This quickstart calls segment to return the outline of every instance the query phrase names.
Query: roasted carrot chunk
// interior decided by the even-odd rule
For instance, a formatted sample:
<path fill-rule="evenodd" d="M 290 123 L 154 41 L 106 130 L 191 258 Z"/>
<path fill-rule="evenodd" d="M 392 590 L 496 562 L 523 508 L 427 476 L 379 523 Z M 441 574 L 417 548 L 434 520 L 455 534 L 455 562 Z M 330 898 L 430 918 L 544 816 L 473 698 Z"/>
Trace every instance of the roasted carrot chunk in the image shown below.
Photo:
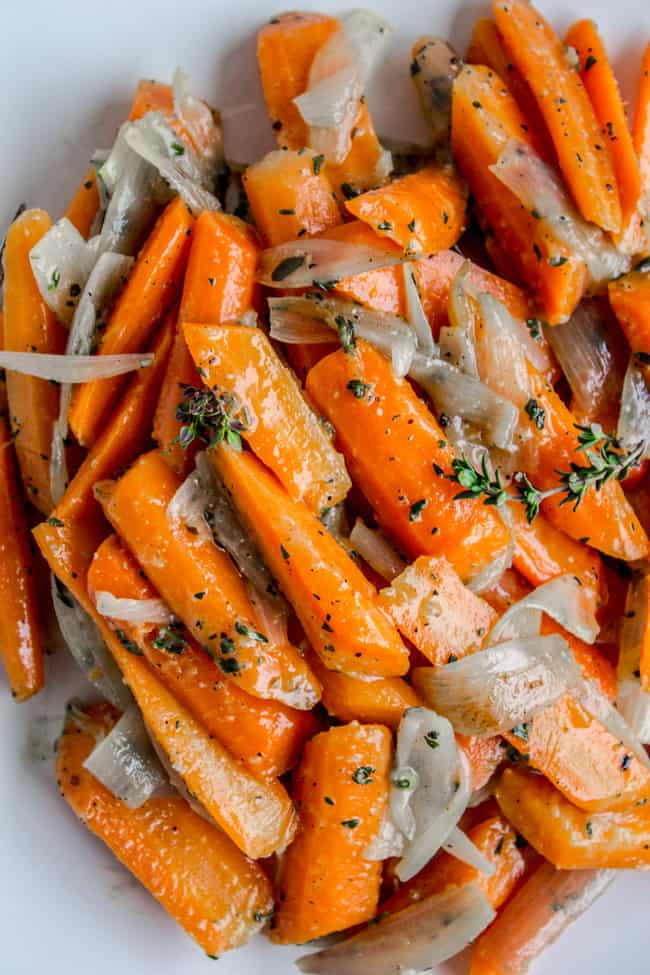
<path fill-rule="evenodd" d="M 650 44 L 649 43 L 643 54 L 641 62 L 636 104 L 632 130 L 634 149 L 638 157 L 643 190 L 646 194 L 650 186 Z"/>
<path fill-rule="evenodd" d="M 633 271 L 615 281 L 611 281 L 608 287 L 610 303 L 627 339 L 632 351 L 644 361 L 643 357 L 650 357 L 650 276 L 645 272 Z"/>
<path fill-rule="evenodd" d="M 160 112 L 165 115 L 172 115 L 174 108 L 173 86 L 147 79 L 141 79 L 137 84 L 128 119 L 132 121 L 139 119 L 149 112 L 154 111 Z"/>
<path fill-rule="evenodd" d="M 359 302 L 375 310 L 400 315 L 404 314 L 405 306 L 403 276 L 401 268 L 396 266 L 341 279 L 336 286 L 336 292 L 351 300 Z M 391 249 L 391 243 L 386 237 L 381 238 L 375 230 L 361 220 L 351 220 L 350 222 L 333 227 L 320 234 L 324 238 L 343 242 Z M 395 252 L 399 254 L 399 247 L 395 244 Z"/>
<path fill-rule="evenodd" d="M 364 99 L 361 104 L 351 132 L 351 147 L 344 160 L 338 164 L 326 162 L 325 170 L 339 202 L 343 203 L 350 195 L 350 191 L 359 193 L 374 187 L 386 180 L 388 174 L 383 147 L 376 133 L 367 104 Z"/>
<path fill-rule="evenodd" d="M 82 182 L 68 205 L 64 215 L 76 228 L 83 237 L 88 238 L 92 229 L 99 206 L 100 201 L 95 167 L 90 165 Z"/>
<path fill-rule="evenodd" d="M 185 325 L 185 336 L 191 353 L 207 385 L 234 395 L 247 414 L 248 422 L 243 434 L 254 452 L 276 475 L 292 498 L 301 499 L 316 513 L 343 500 L 349 490 L 350 482 L 343 459 L 333 447 L 322 424 L 305 399 L 294 377 L 278 356 L 266 335 L 261 330 L 240 326 L 224 326 L 220 328 L 201 328 L 194 325 Z"/>
<path fill-rule="evenodd" d="M 193 443 L 184 449 L 179 440 L 182 423 L 176 416 L 178 407 L 182 399 L 184 386 L 200 387 L 201 382 L 186 344 L 180 321 L 176 327 L 171 348 L 154 413 L 152 436 L 159 447 L 162 455 L 173 471 L 183 477 L 187 476 L 194 465 L 197 444 Z"/>
<path fill-rule="evenodd" d="M 476 791 L 482 788 L 489 780 L 502 762 L 504 757 L 504 743 L 500 736 L 495 736 L 480 738 L 476 736 L 467 736 L 456 733 L 456 740 L 459 747 L 463 749 L 470 764 L 472 775 L 472 790 Z"/>
<path fill-rule="evenodd" d="M 283 859 L 279 884 L 279 903 L 270 937 L 277 943 L 301 943 L 367 921 L 374 916 L 379 896 L 381 864 L 364 859 L 364 850 L 377 833 L 388 800 L 388 775 L 391 757 L 391 738 L 389 730 L 379 725 L 360 725 L 355 722 L 318 735 L 307 744 L 296 778 L 295 797 L 300 813 L 300 828 L 296 838 Z"/>
<path fill-rule="evenodd" d="M 240 852 L 227 836 L 192 810 L 186 801 L 179 796 L 149 799 L 137 809 L 131 809 L 112 795 L 83 765 L 99 738 L 108 734 L 117 719 L 117 713 L 108 704 L 98 704 L 80 711 L 69 712 L 57 751 L 57 779 L 62 795 L 83 824 L 99 837 L 196 942 L 211 956 L 243 944 L 262 927 L 273 905 L 271 886 L 263 871 Z"/>

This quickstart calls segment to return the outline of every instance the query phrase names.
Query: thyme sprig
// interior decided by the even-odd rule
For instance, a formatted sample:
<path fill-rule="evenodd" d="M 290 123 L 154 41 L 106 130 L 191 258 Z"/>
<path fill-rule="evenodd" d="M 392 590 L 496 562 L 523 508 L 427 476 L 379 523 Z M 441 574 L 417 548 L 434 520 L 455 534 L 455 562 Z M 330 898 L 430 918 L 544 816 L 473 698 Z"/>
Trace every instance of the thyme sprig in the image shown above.
<path fill-rule="evenodd" d="M 176 410 L 176 418 L 182 424 L 176 441 L 185 449 L 197 438 L 212 447 L 225 440 L 234 449 L 241 450 L 241 433 L 249 427 L 249 418 L 245 407 L 241 406 L 239 400 L 234 394 L 221 392 L 207 387 L 197 387 L 187 384 L 180 384 L 183 397 Z"/>

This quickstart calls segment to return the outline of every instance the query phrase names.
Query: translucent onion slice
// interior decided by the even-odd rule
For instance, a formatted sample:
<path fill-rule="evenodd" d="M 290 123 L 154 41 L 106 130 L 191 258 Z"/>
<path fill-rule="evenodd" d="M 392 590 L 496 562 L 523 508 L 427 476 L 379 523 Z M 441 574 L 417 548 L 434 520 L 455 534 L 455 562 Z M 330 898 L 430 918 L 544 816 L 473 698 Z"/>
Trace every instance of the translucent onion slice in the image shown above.
<path fill-rule="evenodd" d="M 400 555 L 386 538 L 381 531 L 368 528 L 361 518 L 357 519 L 350 535 L 350 540 L 355 550 L 367 564 L 386 580 L 390 581 L 402 572 L 406 566 L 406 560 Z"/>
<path fill-rule="evenodd" d="M 417 72 L 414 67 L 411 72 L 422 110 L 431 130 L 434 144 L 444 160 L 449 149 L 453 82 L 460 69 L 462 62 L 455 50 L 444 40 L 435 36 L 422 37 L 420 47 L 414 51 L 414 65 L 417 65 Z"/>
<path fill-rule="evenodd" d="M 524 347 L 521 341 L 520 330 L 514 318 L 504 304 L 488 293 L 481 293 L 478 297 L 481 320 L 476 337 L 476 352 L 479 375 L 483 382 L 497 394 L 509 400 L 519 408 L 523 407 L 530 397 L 530 385 Z"/>
<path fill-rule="evenodd" d="M 296 963 L 301 972 L 313 975 L 393 975 L 423 972 L 463 951 L 492 921 L 496 914 L 477 883 L 472 883 L 448 889 L 443 893 L 417 902 L 405 909 L 373 923 L 353 937 L 313 954 L 300 958 Z"/>
<path fill-rule="evenodd" d="M 439 335 L 440 357 L 468 375 L 479 378 L 476 354 L 476 334 L 478 326 L 478 307 L 468 282 L 471 269 L 471 262 L 463 262 L 453 280 L 448 297 L 448 314 L 450 325 L 442 328 Z"/>
<path fill-rule="evenodd" d="M 566 640 L 554 634 L 513 640 L 477 652 L 460 660 L 435 669 L 430 667 L 416 668 L 413 673 L 413 683 L 419 694 L 431 707 L 448 718 L 458 732 L 468 735 L 486 736 L 499 734 L 517 725 L 531 720 L 538 711 L 548 706 L 577 684 L 580 679 L 580 671 Z"/>
<path fill-rule="evenodd" d="M 539 632 L 540 617 L 532 614 L 545 613 L 550 616 L 566 630 L 589 644 L 594 643 L 600 628 L 594 615 L 592 602 L 586 595 L 581 585 L 575 577 L 565 573 L 536 588 L 521 600 L 510 607 L 497 622 L 490 633 L 489 642 L 495 644 L 507 639 L 531 635 Z"/>
<path fill-rule="evenodd" d="M 138 625 L 155 624 L 167 624 L 173 619 L 173 615 L 162 599 L 138 599 L 120 598 L 107 591 L 98 591 L 95 595 L 95 604 L 99 614 L 117 621 L 127 622 Z"/>
<path fill-rule="evenodd" d="M 371 271 L 402 264 L 409 257 L 392 249 L 387 249 L 318 238 L 308 239 L 297 239 L 262 251 L 256 279 L 264 285 L 274 288 L 334 287 L 341 279 Z"/>
<path fill-rule="evenodd" d="M 630 450 L 640 443 L 645 445 L 643 457 L 650 457 L 650 396 L 643 373 L 636 364 L 634 358 L 631 357 L 625 376 L 621 398 L 617 435 L 618 439 Z"/>
<path fill-rule="evenodd" d="M 525 208 L 550 226 L 558 239 L 586 263 L 591 280 L 591 288 L 597 292 L 605 283 L 629 270 L 631 265 L 630 258 L 620 253 L 601 229 L 585 221 L 578 213 L 557 175 L 528 145 L 514 139 L 508 141 L 495 165 L 488 168 L 513 193 Z"/>
<path fill-rule="evenodd" d="M 97 379 L 109 378 L 150 366 L 154 360 L 153 354 L 127 354 L 96 356 L 95 355 L 79 356 L 21 352 L 0 352 L 0 368 L 21 374 L 61 383 L 83 383 Z"/>
<path fill-rule="evenodd" d="M 511 534 L 511 538 L 509 542 L 499 554 L 489 563 L 467 581 L 466 585 L 473 592 L 478 594 L 490 590 L 497 584 L 503 573 L 511 567 L 515 549 L 515 545 L 514 534 Z M 502 516 L 505 512 L 499 512 Z"/>
<path fill-rule="evenodd" d="M 145 802 L 162 786 L 167 782 L 167 777 L 152 748 L 150 740 L 138 709 L 134 704 L 124 714 L 110 732 L 93 750 L 82 765 L 118 799 L 122 801 L 131 809 L 137 808 Z"/>
<path fill-rule="evenodd" d="M 215 177 L 224 166 L 224 150 L 222 129 L 210 107 L 203 101 L 191 95 L 189 91 L 189 78 L 181 68 L 177 68 L 173 77 L 174 111 L 184 128 L 189 133 L 197 157 L 203 185 L 207 187 L 214 184 Z"/>
<path fill-rule="evenodd" d="M 149 726 L 145 724 L 145 728 L 152 748 L 159 762 L 165 773 L 171 795 L 178 793 L 199 816 L 220 830 L 221 828 L 207 810 L 188 789 L 182 777 L 174 767 Z M 160 790 L 161 794 L 165 789 L 164 785 Z"/>
<path fill-rule="evenodd" d="M 100 232 L 99 253 L 112 252 L 131 256 L 135 255 L 153 224 L 161 202 L 168 198 L 169 191 L 153 166 L 130 149 L 125 142 L 128 164 L 116 176 L 117 180 L 107 206 Z M 102 185 L 103 167 L 98 174 L 98 183 Z"/>
<path fill-rule="evenodd" d="M 97 242 L 86 240 L 67 218 L 62 218 L 50 228 L 42 238 L 32 247 L 29 257 L 32 270 L 43 300 L 62 322 L 67 325 L 71 322 L 81 294 L 97 258 Z"/>
<path fill-rule="evenodd" d="M 333 537 L 343 545 L 347 546 L 350 534 L 349 525 L 345 504 L 342 502 L 333 506 L 323 510 L 319 519 Z"/>
<path fill-rule="evenodd" d="M 363 858 L 370 861 L 382 861 L 388 858 L 402 856 L 405 844 L 405 839 L 402 833 L 394 824 L 388 813 L 383 818 L 376 836 L 370 842 L 364 851 Z"/>
<path fill-rule="evenodd" d="M 437 350 L 433 337 L 430 325 L 424 309 L 414 271 L 415 265 L 411 263 L 406 263 L 402 266 L 406 304 L 406 317 L 416 336 L 418 351 L 424 355 L 433 356 Z"/>
<path fill-rule="evenodd" d="M 205 540 L 213 540 L 212 532 L 208 524 L 205 514 L 211 502 L 211 494 L 199 473 L 195 468 L 178 488 L 168 505 L 166 514 L 169 521 L 174 525 L 182 525 L 190 529 Z"/>
<path fill-rule="evenodd" d="M 456 826 L 450 834 L 448 840 L 442 845 L 445 851 L 456 858 L 478 870 L 486 876 L 492 876 L 495 871 L 495 864 L 484 856 L 463 831 Z"/>
<path fill-rule="evenodd" d="M 643 570 L 635 573 L 629 585 L 620 636 L 620 650 L 617 670 L 618 686 L 617 707 L 642 744 L 650 744 L 650 694 L 642 689 L 640 678 L 640 666 L 650 598 L 647 564 Z"/>
<path fill-rule="evenodd" d="M 598 720 L 604 725 L 616 739 L 624 744 L 634 755 L 644 767 L 650 770 L 650 759 L 638 736 L 628 723 L 623 716 L 602 692 L 596 684 L 584 678 L 579 684 L 575 693 L 576 699 Z"/>

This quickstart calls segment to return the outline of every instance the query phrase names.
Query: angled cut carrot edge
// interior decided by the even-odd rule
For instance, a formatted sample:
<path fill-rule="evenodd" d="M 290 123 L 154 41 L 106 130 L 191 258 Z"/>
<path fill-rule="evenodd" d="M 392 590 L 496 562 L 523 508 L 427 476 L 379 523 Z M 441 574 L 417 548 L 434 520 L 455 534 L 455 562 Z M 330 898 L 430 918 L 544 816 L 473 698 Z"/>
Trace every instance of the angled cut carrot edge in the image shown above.
<path fill-rule="evenodd" d="M 389 159 L 375 131 L 367 103 L 364 98 L 361 104 L 351 132 L 351 147 L 345 159 L 338 165 L 326 161 L 325 171 L 330 181 L 337 201 L 342 205 L 352 192 L 360 193 L 386 182 L 389 175 Z"/>
<path fill-rule="evenodd" d="M 165 460 L 176 474 L 186 477 L 193 467 L 197 448 L 196 441 L 185 448 L 180 444 L 179 439 L 182 423 L 177 417 L 178 406 L 182 400 L 182 386 L 200 387 L 202 383 L 186 344 L 182 328 L 177 326 L 154 414 L 152 437 L 158 445 Z"/>
<path fill-rule="evenodd" d="M 650 274 L 638 271 L 632 271 L 617 280 L 610 282 L 608 288 L 610 303 L 633 352 L 642 356 L 650 354 Z"/>
<path fill-rule="evenodd" d="M 100 203 L 100 199 L 97 184 L 97 176 L 95 167 L 90 164 L 85 176 L 67 207 L 64 215 L 76 228 L 83 237 L 88 238 L 93 227 Z"/>
<path fill-rule="evenodd" d="M 632 129 L 633 145 L 639 161 L 643 192 L 647 194 L 650 189 L 650 42 L 645 49 L 641 61 L 635 111 Z"/>

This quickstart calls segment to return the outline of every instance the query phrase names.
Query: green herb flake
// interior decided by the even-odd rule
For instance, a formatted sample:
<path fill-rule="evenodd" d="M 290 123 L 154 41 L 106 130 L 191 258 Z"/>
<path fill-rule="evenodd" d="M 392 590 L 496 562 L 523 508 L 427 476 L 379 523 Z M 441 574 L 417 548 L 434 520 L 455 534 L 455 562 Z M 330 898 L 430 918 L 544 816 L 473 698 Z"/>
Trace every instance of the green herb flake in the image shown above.
<path fill-rule="evenodd" d="M 176 624 L 172 623 L 167 626 L 160 628 L 152 643 L 155 648 L 164 650 L 170 653 L 177 655 L 181 653 L 186 648 L 188 644 L 183 634 L 182 624 Z"/>
<path fill-rule="evenodd" d="M 593 836 L 593 826 L 591 821 L 587 821 L 585 825 L 585 831 L 587 836 L 591 839 Z"/>
<path fill-rule="evenodd" d="M 544 429 L 546 414 L 545 410 L 539 405 L 536 399 L 530 398 L 525 405 L 524 409 L 529 418 L 540 431 Z"/>
<path fill-rule="evenodd" d="M 552 256 L 548 258 L 548 262 L 549 266 L 554 267 L 560 267 L 567 263 L 568 258 L 563 256 Z"/>
<path fill-rule="evenodd" d="M 54 516 L 50 516 L 47 520 L 47 525 L 54 527 L 64 527 L 64 522 L 60 519 Z"/>
<path fill-rule="evenodd" d="M 424 735 L 424 739 L 426 743 L 430 748 L 435 749 L 439 747 L 439 734 L 436 730 L 431 730 Z"/>
<path fill-rule="evenodd" d="M 539 342 L 541 339 L 542 322 L 536 318 L 528 318 L 525 323 L 528 330 L 531 336 L 534 340 Z"/>
<path fill-rule="evenodd" d="M 182 400 L 177 406 L 175 417 L 181 424 L 180 431 L 175 441 L 185 450 L 197 439 L 213 447 L 224 441 L 237 450 L 241 450 L 241 433 L 249 427 L 249 418 L 246 408 L 242 407 L 237 397 L 230 393 L 219 393 L 214 389 L 194 387 L 188 384 L 181 384 Z"/>
<path fill-rule="evenodd" d="M 206 595 L 206 591 L 201 591 L 194 594 L 193 598 L 198 600 L 202 600 L 205 596 Z"/>
<path fill-rule="evenodd" d="M 359 766 L 352 775 L 353 780 L 356 784 L 363 785 L 372 783 L 372 774 L 376 771 L 374 767 L 370 766 Z"/>
<path fill-rule="evenodd" d="M 370 388 L 369 384 L 357 379 L 351 379 L 347 384 L 347 388 L 353 395 L 357 399 L 364 399 L 366 396 Z"/>
<path fill-rule="evenodd" d="M 174 142 L 170 144 L 172 150 L 176 156 L 181 156 L 185 154 L 185 147 L 178 142 Z"/>
<path fill-rule="evenodd" d="M 330 797 L 326 795 L 325 797 L 324 795 L 324 800 L 325 804 L 332 806 L 336 805 L 335 804 L 335 800 Z"/>
<path fill-rule="evenodd" d="M 584 66 L 584 73 L 588 72 L 596 63 L 597 65 L 597 60 L 594 56 L 590 54 L 586 58 Z"/>
<path fill-rule="evenodd" d="M 392 223 L 386 220 L 381 220 L 377 225 L 377 229 L 381 231 L 392 231 Z"/>
<path fill-rule="evenodd" d="M 271 275 L 272 282 L 280 282 L 284 280 L 305 264 L 305 257 L 302 255 L 293 255 L 282 260 L 274 269 Z"/>
<path fill-rule="evenodd" d="M 291 208 L 280 208 L 278 211 L 279 215 L 289 215 L 294 216 L 297 214 L 296 213 L 295 209 Z"/>
<path fill-rule="evenodd" d="M 511 729 L 511 734 L 521 739 L 526 742 L 529 742 L 530 722 L 528 723 L 523 723 L 516 726 Z"/>
<path fill-rule="evenodd" d="M 415 232 L 416 223 L 415 219 L 412 219 L 407 225 L 408 230 L 412 233 Z"/>
<path fill-rule="evenodd" d="M 136 643 L 129 639 L 127 635 L 120 629 L 115 629 L 115 634 L 122 646 L 130 653 L 137 656 L 143 656 L 143 652 Z"/>
<path fill-rule="evenodd" d="M 286 548 L 281 543 L 280 548 L 280 550 L 282 557 L 286 562 L 290 559 L 290 554 Z"/>
<path fill-rule="evenodd" d="M 57 289 L 60 282 L 60 273 L 56 267 L 53 271 L 47 289 L 49 293 Z"/>
<path fill-rule="evenodd" d="M 354 829 L 360 824 L 361 820 L 355 817 L 356 818 L 352 818 L 345 820 L 341 821 L 341 825 L 349 829 Z"/>
<path fill-rule="evenodd" d="M 358 196 L 360 191 L 347 182 L 343 182 L 341 185 L 341 191 L 345 199 L 348 200 L 352 199 Z"/>
<path fill-rule="evenodd" d="M 409 522 L 413 523 L 419 521 L 421 518 L 422 513 L 426 507 L 428 503 L 427 499 L 421 499 L 410 505 L 409 512 Z"/>
<path fill-rule="evenodd" d="M 505 837 L 501 837 L 498 842 L 494 850 L 495 856 L 499 856 L 502 852 L 505 840 Z"/>
<path fill-rule="evenodd" d="M 318 176 L 325 161 L 325 157 L 322 153 L 313 157 L 312 162 L 313 173 Z"/>
<path fill-rule="evenodd" d="M 352 320 L 342 315 L 336 315 L 335 322 L 343 351 L 347 354 L 352 354 L 356 349 L 356 339 L 354 325 Z"/>
<path fill-rule="evenodd" d="M 245 624 L 239 621 L 235 621 L 235 630 L 240 635 L 251 639 L 256 642 L 263 643 L 268 643 L 267 637 L 263 634 L 249 627 Z"/>
<path fill-rule="evenodd" d="M 238 673 L 240 669 L 239 663 L 235 657 L 229 657 L 224 659 L 219 659 L 218 664 L 223 673 L 232 675 Z"/>

